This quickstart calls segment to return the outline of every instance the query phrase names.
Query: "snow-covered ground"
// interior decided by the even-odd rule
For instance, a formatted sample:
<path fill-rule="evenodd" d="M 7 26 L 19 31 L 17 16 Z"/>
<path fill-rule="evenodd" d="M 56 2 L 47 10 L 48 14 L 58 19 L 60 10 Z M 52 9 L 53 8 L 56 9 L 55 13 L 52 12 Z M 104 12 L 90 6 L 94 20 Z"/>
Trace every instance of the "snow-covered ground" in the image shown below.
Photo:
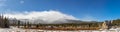
<path fill-rule="evenodd" d="M 85 30 L 73 31 L 59 31 L 47 30 L 34 30 L 28 29 L 30 30 L 20 29 L 0 29 L 0 32 L 120 32 L 120 31 L 110 30 Z"/>
<path fill-rule="evenodd" d="M 85 30 L 73 31 L 64 31 L 52 30 L 41 30 L 29 29 L 22 29 L 14 27 L 10 27 L 12 28 L 0 28 L 0 32 L 120 32 L 120 28 L 113 29 L 107 30 Z"/>
<path fill-rule="evenodd" d="M 120 32 L 120 31 L 110 30 L 85 30 L 73 31 L 59 31 L 47 30 L 29 30 L 19 29 L 15 30 L 17 29 L 0 29 L 0 32 Z"/>

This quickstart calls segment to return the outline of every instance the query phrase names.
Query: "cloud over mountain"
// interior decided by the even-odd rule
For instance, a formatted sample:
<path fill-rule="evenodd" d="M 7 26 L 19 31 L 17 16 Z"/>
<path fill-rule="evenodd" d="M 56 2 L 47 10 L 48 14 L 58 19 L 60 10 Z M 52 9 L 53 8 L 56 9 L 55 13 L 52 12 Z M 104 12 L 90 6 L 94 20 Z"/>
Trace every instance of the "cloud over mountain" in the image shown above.
<path fill-rule="evenodd" d="M 31 22 L 45 23 L 57 23 L 60 22 L 58 23 L 66 22 L 64 23 L 69 22 L 65 20 L 78 20 L 78 19 L 71 15 L 65 14 L 58 11 L 52 10 L 48 10 L 50 11 L 38 11 L 26 12 L 22 13 L 8 14 L 7 13 L 3 15 L 10 18 L 23 19 L 27 19 Z"/>

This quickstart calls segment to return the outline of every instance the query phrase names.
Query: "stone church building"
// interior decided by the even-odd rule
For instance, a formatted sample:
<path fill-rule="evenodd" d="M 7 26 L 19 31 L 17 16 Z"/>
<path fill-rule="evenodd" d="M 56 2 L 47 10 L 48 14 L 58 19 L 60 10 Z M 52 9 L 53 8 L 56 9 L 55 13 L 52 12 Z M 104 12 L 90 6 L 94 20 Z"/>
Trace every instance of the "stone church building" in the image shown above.
<path fill-rule="evenodd" d="M 104 23 L 103 21 L 102 28 L 103 29 L 107 29 L 107 30 L 111 28 L 112 27 L 111 23 L 113 22 L 111 21 L 105 21 Z"/>

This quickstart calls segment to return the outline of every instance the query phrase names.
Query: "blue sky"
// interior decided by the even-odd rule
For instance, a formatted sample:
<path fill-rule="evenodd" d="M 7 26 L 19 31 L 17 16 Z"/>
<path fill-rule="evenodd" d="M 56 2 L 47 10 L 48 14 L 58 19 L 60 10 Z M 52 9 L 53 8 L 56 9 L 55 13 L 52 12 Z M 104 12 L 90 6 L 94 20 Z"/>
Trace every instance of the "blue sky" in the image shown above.
<path fill-rule="evenodd" d="M 8 12 L 15 11 L 23 12 L 26 11 L 37 11 L 52 10 L 57 10 L 61 12 L 66 14 L 73 15 L 75 17 L 80 19 L 85 17 L 89 17 L 89 19 L 93 19 L 101 21 L 106 20 L 111 20 L 115 19 L 120 18 L 120 0 L 0 0 L 0 11 L 1 13 L 6 12 L 10 11 Z"/>

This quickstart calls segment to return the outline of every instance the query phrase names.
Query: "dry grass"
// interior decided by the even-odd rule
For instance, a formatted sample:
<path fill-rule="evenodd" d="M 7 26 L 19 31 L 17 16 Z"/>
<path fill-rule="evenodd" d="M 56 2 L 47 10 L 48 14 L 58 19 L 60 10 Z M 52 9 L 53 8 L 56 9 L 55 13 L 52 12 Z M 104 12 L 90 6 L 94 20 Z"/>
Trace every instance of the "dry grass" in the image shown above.
<path fill-rule="evenodd" d="M 37 28 L 35 27 L 33 28 L 23 28 L 26 29 L 36 29 L 47 30 L 99 30 L 99 27 L 94 27 L 82 28 L 63 28 L 65 27 L 57 28 L 49 28 L 41 27 Z"/>

